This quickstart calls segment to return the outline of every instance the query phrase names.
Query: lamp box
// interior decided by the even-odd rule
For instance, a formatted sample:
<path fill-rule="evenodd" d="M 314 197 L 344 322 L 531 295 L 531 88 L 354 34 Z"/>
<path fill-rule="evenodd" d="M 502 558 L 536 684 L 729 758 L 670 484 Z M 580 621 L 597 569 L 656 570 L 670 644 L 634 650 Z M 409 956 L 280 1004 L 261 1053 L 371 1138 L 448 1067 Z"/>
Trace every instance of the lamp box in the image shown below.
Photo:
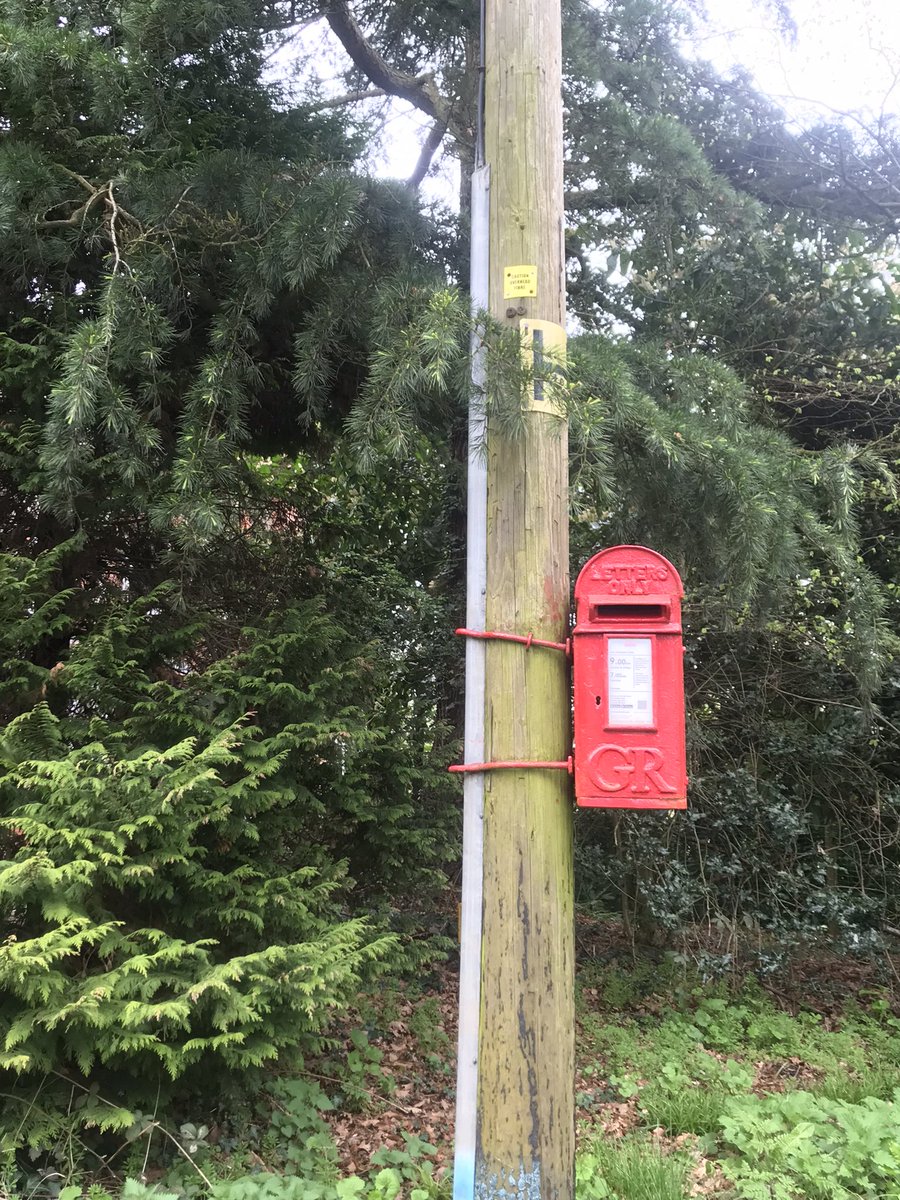
<path fill-rule="evenodd" d="M 575 586 L 576 621 L 573 633 L 574 691 L 574 766 L 576 799 L 578 806 L 632 809 L 686 809 L 687 795 L 681 601 L 683 590 L 679 574 L 668 560 L 655 551 L 639 546 L 616 546 L 597 553 L 582 568 Z"/>

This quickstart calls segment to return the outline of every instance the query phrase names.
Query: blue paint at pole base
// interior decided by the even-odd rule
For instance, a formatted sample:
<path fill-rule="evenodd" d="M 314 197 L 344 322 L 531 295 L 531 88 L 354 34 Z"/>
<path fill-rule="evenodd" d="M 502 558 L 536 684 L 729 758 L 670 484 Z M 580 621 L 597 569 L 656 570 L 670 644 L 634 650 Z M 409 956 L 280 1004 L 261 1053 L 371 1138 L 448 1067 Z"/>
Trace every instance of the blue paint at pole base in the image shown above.
<path fill-rule="evenodd" d="M 452 1200 L 474 1200 L 475 1188 L 474 1184 L 475 1174 L 475 1164 L 474 1155 L 461 1153 L 457 1147 L 454 1164 Z"/>

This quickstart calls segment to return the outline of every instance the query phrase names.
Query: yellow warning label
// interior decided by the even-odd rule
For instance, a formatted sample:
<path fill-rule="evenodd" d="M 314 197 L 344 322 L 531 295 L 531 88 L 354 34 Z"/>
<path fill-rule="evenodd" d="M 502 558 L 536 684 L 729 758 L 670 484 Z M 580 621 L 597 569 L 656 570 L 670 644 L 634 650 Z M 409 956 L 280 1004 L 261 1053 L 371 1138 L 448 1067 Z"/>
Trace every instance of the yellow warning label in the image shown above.
<path fill-rule="evenodd" d="M 565 394 L 566 380 L 565 367 L 566 333 L 563 327 L 552 322 L 525 317 L 520 323 L 519 331 L 522 342 L 522 353 L 526 374 L 524 405 L 526 411 L 543 412 L 562 417 L 565 413 Z"/>
<path fill-rule="evenodd" d="M 537 296 L 537 267 L 533 265 L 517 265 L 504 268 L 503 286 L 503 299 L 511 299 Z"/>

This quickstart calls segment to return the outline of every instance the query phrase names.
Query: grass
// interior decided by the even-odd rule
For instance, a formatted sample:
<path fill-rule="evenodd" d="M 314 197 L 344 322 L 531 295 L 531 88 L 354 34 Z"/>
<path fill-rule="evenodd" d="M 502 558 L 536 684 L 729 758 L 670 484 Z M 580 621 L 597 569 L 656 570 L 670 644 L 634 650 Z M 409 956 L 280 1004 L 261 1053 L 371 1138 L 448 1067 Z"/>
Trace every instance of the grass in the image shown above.
<path fill-rule="evenodd" d="M 646 1121 L 652 1128 L 661 1127 L 669 1134 L 691 1133 L 702 1135 L 714 1133 L 719 1129 L 720 1119 L 731 1098 L 749 1091 L 753 1081 L 753 1072 L 731 1060 L 723 1065 L 702 1052 L 683 1064 L 666 1063 L 661 1072 L 639 1091 L 639 1106 Z"/>
<path fill-rule="evenodd" d="M 686 1164 L 681 1156 L 663 1154 L 657 1147 L 645 1140 L 631 1136 L 612 1141 L 598 1141 L 578 1156 L 576 1167 L 576 1200 L 684 1200 Z"/>
<path fill-rule="evenodd" d="M 895 1089 L 900 1088 L 900 1073 L 896 1068 L 871 1066 L 858 1073 L 840 1069 L 826 1075 L 822 1081 L 810 1090 L 828 1099 L 839 1100 L 853 1104 L 858 1104 L 868 1097 L 875 1097 L 879 1099 L 890 1099 Z"/>

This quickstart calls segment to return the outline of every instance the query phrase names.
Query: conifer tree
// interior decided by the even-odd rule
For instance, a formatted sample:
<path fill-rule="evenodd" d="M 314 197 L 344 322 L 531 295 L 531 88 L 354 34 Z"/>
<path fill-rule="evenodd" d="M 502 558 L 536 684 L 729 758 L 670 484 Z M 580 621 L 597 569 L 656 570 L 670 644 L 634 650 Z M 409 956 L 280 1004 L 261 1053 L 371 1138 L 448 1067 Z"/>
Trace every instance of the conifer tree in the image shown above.
<path fill-rule="evenodd" d="M 96 1082 L 130 1102 L 185 1074 L 202 1083 L 311 1047 L 378 961 L 415 962 L 404 920 L 431 905 L 451 852 L 440 724 L 427 691 L 449 626 L 420 583 L 441 576 L 428 526 L 440 523 L 441 463 L 417 429 L 397 429 L 407 467 L 385 471 L 374 440 L 365 476 L 338 436 L 358 402 L 361 432 L 384 393 L 433 405 L 438 446 L 463 358 L 453 300 L 440 285 L 445 234 L 426 223 L 406 189 L 371 181 L 355 168 L 360 138 L 339 116 L 288 108 L 262 78 L 267 30 L 282 19 L 264 4 L 10 4 L 0 4 L 0 208 L 9 251 L 0 267 L 4 624 L 0 704 L 0 909 L 5 944 L 0 968 L 4 1088 L 11 1095 L 56 1072 Z M 24 1123 L 14 1136 L 44 1146 L 47 1130 Z M 128 1122 L 88 1103 L 84 1123 Z M 430 353 L 414 359 L 406 345 L 435 331 Z M 391 365 L 406 353 L 408 372 L 392 384 Z"/>
<path fill-rule="evenodd" d="M 132 1075 L 131 1098 L 195 1069 L 250 1067 L 272 1060 L 280 1051 L 314 1048 L 334 1009 L 347 1004 L 368 964 L 397 952 L 396 938 L 379 929 L 379 908 L 405 891 L 420 892 L 446 852 L 439 825 L 428 816 L 423 798 L 441 779 L 406 730 L 406 712 L 386 702 L 385 670 L 313 601 L 294 604 L 250 629 L 226 631 L 209 613 L 178 622 L 166 586 L 135 602 L 119 601 L 51 670 L 36 665 L 34 647 L 72 627 L 69 593 L 56 592 L 53 581 L 63 550 L 34 559 L 2 556 L 2 706 L 7 716 L 0 743 L 0 906 L 6 934 L 0 956 L 0 1008 L 5 1036 L 0 1069 L 29 1079 L 52 1071 L 105 1076 L 116 1090 Z M 349 915 L 350 868 L 359 869 L 367 917 Z"/>
<path fill-rule="evenodd" d="M 293 98 L 265 76 L 266 56 L 320 12 L 303 2 L 0 0 L 0 537 L 5 551 L 1 904 L 9 931 L 0 1005 L 13 1030 L 8 1070 L 193 1071 L 211 1063 L 243 1065 L 312 1042 L 372 956 L 393 952 L 380 935 L 443 882 L 452 805 L 435 769 L 446 764 L 462 665 L 450 647 L 462 563 L 460 474 L 468 317 L 459 282 L 466 221 L 423 209 L 416 188 L 443 146 L 468 169 L 475 108 L 475 4 L 334 2 L 320 18 L 347 53 L 347 96 L 388 93 L 428 117 L 429 131 L 412 181 L 372 180 L 363 165 L 374 132 L 355 105 L 323 96 L 310 53 Z M 614 540 L 650 542 L 677 561 L 687 581 L 693 809 L 669 823 L 582 821 L 581 882 L 611 900 L 626 868 L 625 909 L 660 932 L 721 918 L 765 946 L 825 928 L 873 945 L 898 906 L 892 824 L 897 803 L 892 681 L 896 612 L 894 437 L 897 389 L 889 129 L 875 149 L 830 126 L 797 135 L 743 77 L 724 79 L 680 48 L 692 11 L 645 0 L 570 1 L 565 16 L 569 302 L 579 324 L 567 372 L 572 435 L 573 553 L 580 559 Z M 502 368 L 487 400 L 516 429 L 520 355 L 491 331 Z"/>

